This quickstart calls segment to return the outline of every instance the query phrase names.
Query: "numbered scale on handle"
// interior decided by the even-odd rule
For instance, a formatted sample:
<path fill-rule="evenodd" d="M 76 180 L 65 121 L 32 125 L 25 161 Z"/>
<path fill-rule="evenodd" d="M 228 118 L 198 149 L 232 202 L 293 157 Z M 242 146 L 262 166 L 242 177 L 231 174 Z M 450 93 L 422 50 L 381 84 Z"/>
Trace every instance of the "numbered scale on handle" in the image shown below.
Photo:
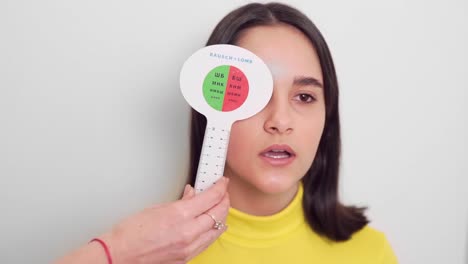
<path fill-rule="evenodd" d="M 222 128 L 209 124 L 208 124 L 206 128 L 200 159 L 197 172 L 197 178 L 195 186 L 196 191 L 199 192 L 204 190 L 215 182 L 219 177 L 223 176 L 227 149 L 228 148 L 230 131 L 226 128 Z"/>
<path fill-rule="evenodd" d="M 216 182 L 219 178 L 223 176 L 229 142 L 230 130 L 233 122 L 251 117 L 263 109 L 271 98 L 273 87 L 273 79 L 270 71 L 264 62 L 253 53 L 243 48 L 234 45 L 220 44 L 205 47 L 197 51 L 184 63 L 180 75 L 180 87 L 184 97 L 190 106 L 207 118 L 207 125 L 205 132 L 195 184 L 196 193 L 202 192 Z"/>

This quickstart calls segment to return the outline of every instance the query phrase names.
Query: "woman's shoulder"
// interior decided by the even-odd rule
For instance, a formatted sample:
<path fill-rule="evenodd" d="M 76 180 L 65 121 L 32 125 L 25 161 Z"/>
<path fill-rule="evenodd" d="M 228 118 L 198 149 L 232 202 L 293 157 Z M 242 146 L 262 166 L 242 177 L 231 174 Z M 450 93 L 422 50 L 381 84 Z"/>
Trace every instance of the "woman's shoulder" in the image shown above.
<path fill-rule="evenodd" d="M 360 230 L 354 233 L 350 239 L 344 242 L 334 244 L 337 247 L 342 247 L 342 249 L 350 250 L 355 253 L 372 254 L 377 263 L 394 264 L 398 263 L 397 259 L 389 242 L 385 233 L 373 227 L 367 225 Z"/>
<path fill-rule="evenodd" d="M 376 250 L 385 246 L 389 243 L 385 233 L 373 227 L 366 225 L 361 229 L 353 234 L 350 239 L 341 243 L 345 246 L 362 247 L 369 249 L 373 248 Z"/>
<path fill-rule="evenodd" d="M 385 233 L 375 228 L 368 225 L 366 225 L 361 229 L 353 234 L 350 240 L 355 242 L 356 243 L 364 243 L 368 244 L 368 243 L 372 242 L 376 244 L 381 244 L 386 242 L 387 241 Z"/>

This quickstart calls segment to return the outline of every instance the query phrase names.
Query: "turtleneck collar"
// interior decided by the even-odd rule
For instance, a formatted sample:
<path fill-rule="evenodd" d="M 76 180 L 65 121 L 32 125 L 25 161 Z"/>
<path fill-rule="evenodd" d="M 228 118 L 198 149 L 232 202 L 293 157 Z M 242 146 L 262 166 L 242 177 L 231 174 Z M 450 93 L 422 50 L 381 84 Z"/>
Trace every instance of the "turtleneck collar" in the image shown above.
<path fill-rule="evenodd" d="M 287 238 L 289 234 L 299 227 L 299 225 L 305 223 L 302 207 L 303 188 L 302 184 L 300 184 L 295 196 L 288 206 L 276 214 L 268 216 L 256 216 L 245 213 L 233 208 L 229 208 L 229 213 L 226 221 L 228 225 L 228 230 L 219 238 L 242 246 L 255 247 L 266 247 L 274 245 Z"/>

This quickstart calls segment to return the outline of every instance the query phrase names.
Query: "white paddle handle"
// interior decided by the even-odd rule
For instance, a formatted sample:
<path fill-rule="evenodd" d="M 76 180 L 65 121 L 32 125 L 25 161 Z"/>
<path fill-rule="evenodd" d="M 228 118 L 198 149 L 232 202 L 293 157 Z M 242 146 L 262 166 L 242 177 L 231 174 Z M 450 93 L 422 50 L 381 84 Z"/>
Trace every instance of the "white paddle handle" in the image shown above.
<path fill-rule="evenodd" d="M 208 122 L 205 132 L 196 178 L 195 185 L 196 193 L 202 192 L 214 184 L 219 179 L 223 176 L 230 133 L 229 128 L 213 125 Z"/>

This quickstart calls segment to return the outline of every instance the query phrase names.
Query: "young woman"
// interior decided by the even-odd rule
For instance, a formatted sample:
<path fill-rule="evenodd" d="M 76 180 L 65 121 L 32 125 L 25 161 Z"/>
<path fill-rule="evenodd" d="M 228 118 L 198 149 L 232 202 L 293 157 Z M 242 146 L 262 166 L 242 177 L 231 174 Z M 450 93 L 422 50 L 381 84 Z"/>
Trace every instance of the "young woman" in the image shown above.
<path fill-rule="evenodd" d="M 382 233 L 367 226 L 368 221 L 363 213 L 364 209 L 341 204 L 338 197 L 338 173 L 340 153 L 340 129 L 338 105 L 338 84 L 331 55 L 321 33 L 307 17 L 296 9 L 277 3 L 265 4 L 249 4 L 232 11 L 216 26 L 207 44 L 233 44 L 248 49 L 265 61 L 273 74 L 274 86 L 272 98 L 263 110 L 251 118 L 234 123 L 231 132 L 224 177 L 217 184 L 197 196 L 192 187 L 187 185 L 181 200 L 166 204 L 152 206 L 135 215 L 129 217 L 96 239 L 59 260 L 55 263 L 204 263 L 249 263 L 396 264 L 397 260 L 388 242 Z M 199 113 L 192 111 L 190 184 L 194 184 L 206 121 Z"/>
<path fill-rule="evenodd" d="M 338 106 L 338 85 L 331 54 L 321 33 L 307 17 L 296 9 L 278 3 L 262 4 L 253 3 L 234 10 L 221 20 L 212 33 L 207 44 L 233 44 L 250 50 L 266 62 L 273 74 L 274 86 L 272 98 L 264 109 L 253 117 L 234 123 L 232 127 L 225 171 L 225 176 L 231 180 L 228 189 L 231 205 L 227 220 L 228 230 L 204 252 L 190 263 L 357 263 L 397 263 L 396 259 L 384 235 L 366 225 L 368 221 L 363 213 L 363 209 L 341 204 L 338 197 L 338 172 L 340 152 L 340 126 Z M 192 110 L 191 151 L 191 184 L 194 184 L 206 120 L 198 113 Z"/>

